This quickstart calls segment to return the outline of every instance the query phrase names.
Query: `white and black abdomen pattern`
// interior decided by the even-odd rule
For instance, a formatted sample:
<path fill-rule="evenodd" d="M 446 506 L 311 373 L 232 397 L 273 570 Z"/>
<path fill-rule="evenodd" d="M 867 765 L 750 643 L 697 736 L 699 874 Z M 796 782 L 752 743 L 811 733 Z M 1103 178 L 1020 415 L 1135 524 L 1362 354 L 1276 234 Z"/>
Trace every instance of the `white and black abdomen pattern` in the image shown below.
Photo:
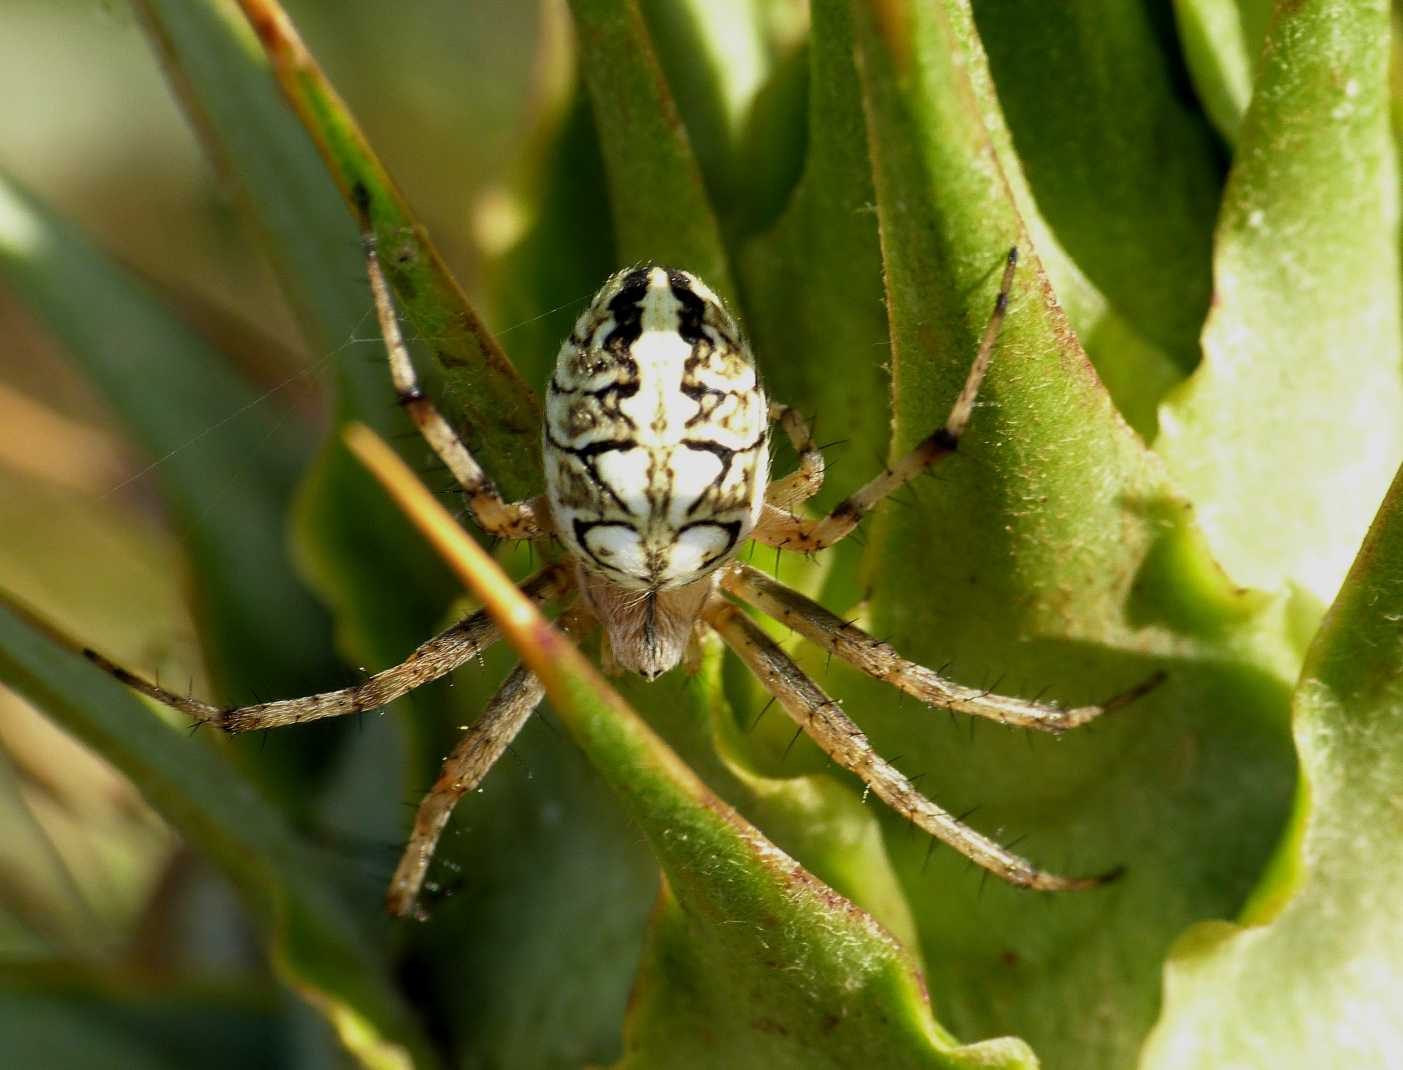
<path fill-rule="evenodd" d="M 749 350 L 731 316 L 711 290 L 691 273 L 654 265 L 623 270 L 607 280 L 562 346 L 548 390 L 544 437 L 547 489 L 557 531 L 585 568 L 627 588 L 665 590 L 697 580 L 726 560 L 757 523 L 768 476 L 768 414 Z"/>

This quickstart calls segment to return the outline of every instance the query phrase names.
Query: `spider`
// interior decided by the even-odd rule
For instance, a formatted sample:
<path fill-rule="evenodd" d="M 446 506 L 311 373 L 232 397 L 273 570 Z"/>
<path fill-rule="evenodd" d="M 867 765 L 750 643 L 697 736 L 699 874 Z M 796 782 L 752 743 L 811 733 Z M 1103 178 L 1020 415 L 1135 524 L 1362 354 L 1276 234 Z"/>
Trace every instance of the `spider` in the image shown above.
<path fill-rule="evenodd" d="M 522 591 L 534 602 L 564 604 L 559 623 L 574 635 L 600 628 L 606 667 L 656 678 L 693 654 L 704 629 L 714 630 L 821 749 L 910 822 L 1012 884 L 1043 890 L 1089 889 L 1115 876 L 1063 877 L 1043 870 L 939 808 L 875 751 L 857 725 L 742 608 L 750 605 L 860 670 L 931 705 L 1055 734 L 1082 725 L 1147 691 L 1153 680 L 1100 705 L 1064 708 L 962 686 L 902 657 L 896 650 L 736 557 L 746 540 L 811 555 L 845 538 L 882 499 L 955 451 L 970 421 L 1008 306 L 1018 250 L 1009 250 L 994 308 L 962 389 L 942 426 L 818 520 L 793 511 L 822 487 L 826 465 L 806 421 L 795 409 L 766 399 L 747 342 L 721 300 L 693 273 L 652 264 L 629 267 L 607 279 L 562 345 L 547 391 L 543 436 L 546 494 L 508 503 L 418 384 L 371 232 L 364 239 L 368 275 L 395 391 L 420 433 L 462 487 L 471 514 L 485 533 L 507 540 L 557 539 L 564 555 L 523 582 Z M 481 610 L 420 645 L 404 661 L 350 688 L 226 709 L 162 689 L 89 650 L 87 656 L 123 683 L 197 720 L 230 732 L 254 731 L 376 709 L 474 659 L 500 637 L 492 618 Z M 418 808 L 409 840 L 386 894 L 393 915 L 423 917 L 417 902 L 437 842 L 457 801 L 480 783 L 545 696 L 538 678 L 518 664 L 444 762 L 441 774 Z M 799 465 L 784 477 L 769 480 L 771 424 L 777 424 L 795 446 Z"/>

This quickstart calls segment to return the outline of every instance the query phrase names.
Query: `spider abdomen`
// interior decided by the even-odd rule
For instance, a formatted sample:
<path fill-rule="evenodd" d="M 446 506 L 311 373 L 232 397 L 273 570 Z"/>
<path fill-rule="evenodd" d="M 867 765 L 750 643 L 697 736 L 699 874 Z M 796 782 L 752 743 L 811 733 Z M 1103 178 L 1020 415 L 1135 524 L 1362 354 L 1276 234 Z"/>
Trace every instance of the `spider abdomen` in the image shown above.
<path fill-rule="evenodd" d="M 584 568 L 624 588 L 658 591 L 693 583 L 723 563 L 749 534 L 758 519 L 768 475 L 768 413 L 750 352 L 732 317 L 707 286 L 689 272 L 646 265 L 617 273 L 602 287 L 561 348 L 548 391 L 544 439 L 547 490 L 557 532 Z"/>

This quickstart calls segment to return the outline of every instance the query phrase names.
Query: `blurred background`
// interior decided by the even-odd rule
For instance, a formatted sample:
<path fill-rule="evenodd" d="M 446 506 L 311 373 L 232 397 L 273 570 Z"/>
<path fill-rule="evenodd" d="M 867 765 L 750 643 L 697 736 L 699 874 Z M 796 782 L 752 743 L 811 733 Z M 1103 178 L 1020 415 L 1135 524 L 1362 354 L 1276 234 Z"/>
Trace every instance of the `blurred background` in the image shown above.
<path fill-rule="evenodd" d="M 326 419 L 321 390 L 330 360 L 348 359 L 355 346 L 336 354 L 306 353 L 268 265 L 171 94 L 138 20 L 122 0 L 6 0 L 0 27 L 0 169 L 85 230 L 237 360 L 267 407 L 315 436 Z M 202 696 L 208 692 L 186 596 L 186 563 L 160 509 L 149 458 L 128 445 L 106 406 L 71 365 L 59 343 L 4 287 L 0 289 L 0 585 L 72 635 L 85 637 L 116 658 Z M 0 687 L 0 960 L 70 958 L 216 972 L 251 958 L 253 944 L 229 890 L 184 852 L 127 781 Z M 492 236 L 494 195 L 522 148 L 543 6 L 518 0 L 425 0 L 406 7 L 365 0 L 293 0 L 285 6 L 480 309 L 480 235 Z"/>

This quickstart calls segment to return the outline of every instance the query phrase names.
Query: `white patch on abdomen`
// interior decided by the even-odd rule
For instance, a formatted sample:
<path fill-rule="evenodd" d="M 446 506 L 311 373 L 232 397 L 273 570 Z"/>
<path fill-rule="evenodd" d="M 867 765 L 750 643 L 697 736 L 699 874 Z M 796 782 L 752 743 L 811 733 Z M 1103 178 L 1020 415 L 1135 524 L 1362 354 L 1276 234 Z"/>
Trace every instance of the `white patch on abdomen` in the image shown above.
<path fill-rule="evenodd" d="M 545 438 L 547 490 L 559 535 L 586 568 L 625 588 L 661 590 L 692 583 L 720 564 L 751 531 L 759 516 L 768 471 L 768 411 L 748 350 L 737 326 L 709 289 L 687 273 L 655 267 L 623 270 L 606 283 L 561 349 L 547 396 Z"/>

